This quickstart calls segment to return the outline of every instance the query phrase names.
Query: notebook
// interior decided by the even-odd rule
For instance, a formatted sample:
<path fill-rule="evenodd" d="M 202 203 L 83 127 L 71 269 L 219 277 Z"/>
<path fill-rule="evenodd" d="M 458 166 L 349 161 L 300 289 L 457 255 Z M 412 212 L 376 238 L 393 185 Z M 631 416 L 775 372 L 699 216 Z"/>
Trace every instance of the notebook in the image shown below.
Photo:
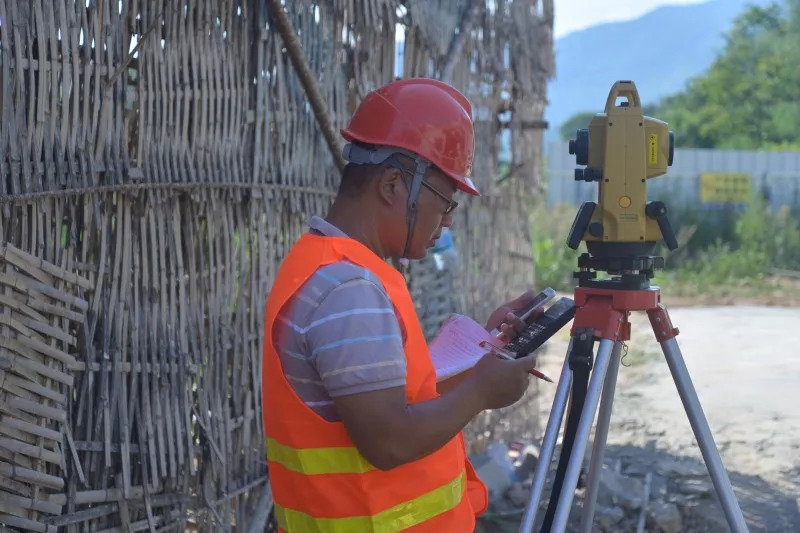
<path fill-rule="evenodd" d="M 481 325 L 467 316 L 456 314 L 450 316 L 443 324 L 436 336 L 428 345 L 430 353 L 436 372 L 437 381 L 441 381 L 472 368 L 489 350 L 481 346 L 482 343 L 487 343 L 491 346 L 503 347 L 504 342 L 495 338 Z"/>

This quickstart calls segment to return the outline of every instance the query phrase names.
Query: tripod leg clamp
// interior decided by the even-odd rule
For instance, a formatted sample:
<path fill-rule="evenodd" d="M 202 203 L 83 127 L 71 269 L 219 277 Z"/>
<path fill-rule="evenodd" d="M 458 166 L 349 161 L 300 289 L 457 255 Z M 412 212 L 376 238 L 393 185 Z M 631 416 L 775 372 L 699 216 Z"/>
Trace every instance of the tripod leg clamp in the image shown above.
<path fill-rule="evenodd" d="M 593 366 L 594 328 L 576 328 L 573 333 L 573 341 L 572 348 L 569 354 L 569 366 L 572 371 L 583 371 L 587 372 L 591 370 Z"/>
<path fill-rule="evenodd" d="M 679 332 L 678 328 L 674 328 L 666 308 L 663 304 L 659 303 L 656 307 L 647 311 L 648 316 L 650 320 L 652 328 L 658 342 L 663 342 L 677 336 Z"/>

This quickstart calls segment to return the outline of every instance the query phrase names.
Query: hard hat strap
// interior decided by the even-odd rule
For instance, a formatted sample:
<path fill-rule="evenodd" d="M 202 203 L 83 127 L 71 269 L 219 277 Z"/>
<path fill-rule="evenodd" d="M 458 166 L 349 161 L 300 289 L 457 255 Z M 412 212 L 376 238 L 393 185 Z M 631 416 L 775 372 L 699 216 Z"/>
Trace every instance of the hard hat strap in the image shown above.
<path fill-rule="evenodd" d="M 407 211 L 408 226 L 406 240 L 402 257 L 407 258 L 412 238 L 417 212 L 417 202 L 421 187 L 424 175 L 429 165 L 427 161 L 417 156 L 414 174 L 410 181 L 404 179 L 409 192 Z"/>
<path fill-rule="evenodd" d="M 381 146 L 374 149 L 357 143 L 348 143 L 343 147 L 342 154 L 344 159 L 350 163 L 359 165 L 364 164 L 371 164 L 378 165 L 383 163 L 392 156 L 396 154 L 402 154 L 416 161 L 421 160 L 425 162 L 427 166 L 431 165 L 430 161 L 411 151 L 400 148 L 388 146 Z"/>
<path fill-rule="evenodd" d="M 343 147 L 343 158 L 350 163 L 357 164 L 378 164 L 387 163 L 401 171 L 406 169 L 392 157 L 396 154 L 403 154 L 415 160 L 415 167 L 413 176 L 409 179 L 406 172 L 402 172 L 403 180 L 409 193 L 407 207 L 407 217 L 408 227 L 406 241 L 402 257 L 407 258 L 417 214 L 417 203 L 424 175 L 431 164 L 428 160 L 410 151 L 393 147 L 381 147 L 374 149 L 350 142 Z"/>

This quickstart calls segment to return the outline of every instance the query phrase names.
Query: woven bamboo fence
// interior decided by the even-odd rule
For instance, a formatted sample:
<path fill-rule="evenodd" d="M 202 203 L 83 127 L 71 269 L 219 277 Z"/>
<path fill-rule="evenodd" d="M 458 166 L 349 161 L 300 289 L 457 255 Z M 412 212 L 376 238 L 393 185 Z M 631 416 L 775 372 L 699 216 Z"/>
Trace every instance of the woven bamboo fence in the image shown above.
<path fill-rule="evenodd" d="M 425 264 L 413 267 L 408 280 L 422 302 L 419 313 L 428 330 L 452 309 L 483 319 L 496 303 L 532 284 L 533 270 L 526 212 L 540 182 L 541 119 L 547 78 L 552 74 L 552 0 L 445 1 L 349 0 L 279 2 L 274 0 L 0 0 L 0 443 L 0 531 L 263 531 L 263 510 L 270 500 L 261 417 L 260 362 L 264 304 L 277 267 L 311 215 L 325 213 L 338 183 L 335 133 L 367 92 L 394 77 L 396 32 L 406 33 L 402 75 L 443 77 L 466 92 L 474 103 L 478 142 L 475 176 L 486 197 L 465 202 L 454 228 L 463 264 L 456 279 Z M 512 158 L 509 172 L 498 174 L 499 135 L 510 131 Z M 473 441 L 491 437 L 497 425 L 492 413 L 472 426 Z M 296 48 L 275 14 L 284 11 Z"/>

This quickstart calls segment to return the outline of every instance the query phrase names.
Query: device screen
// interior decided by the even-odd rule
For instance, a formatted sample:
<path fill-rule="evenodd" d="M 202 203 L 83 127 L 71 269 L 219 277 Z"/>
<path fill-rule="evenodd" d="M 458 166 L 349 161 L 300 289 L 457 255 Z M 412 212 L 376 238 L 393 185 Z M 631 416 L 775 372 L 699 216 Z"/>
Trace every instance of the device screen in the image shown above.
<path fill-rule="evenodd" d="M 562 298 L 557 301 L 546 310 L 544 314 L 544 317 L 551 320 L 554 320 L 566 313 L 572 311 L 574 307 L 574 302 L 570 299 L 566 298 Z"/>
<path fill-rule="evenodd" d="M 552 288 L 546 288 L 539 293 L 538 293 L 530 303 L 530 304 L 518 312 L 518 316 L 524 321 L 528 322 L 534 312 L 535 311 L 554 298 L 556 293 Z"/>
<path fill-rule="evenodd" d="M 551 288 L 546 288 L 535 296 L 531 302 L 523 308 L 515 313 L 521 320 L 529 325 L 535 311 L 541 308 L 549 301 L 555 297 L 555 291 Z M 490 333 L 494 337 L 498 338 L 502 334 L 498 328 L 494 328 Z"/>
<path fill-rule="evenodd" d="M 505 345 L 504 349 L 518 357 L 525 356 L 540 346 L 574 317 L 576 309 L 574 301 L 565 297 L 559 299 L 542 314 L 529 324 L 519 335 L 516 339 Z"/>

